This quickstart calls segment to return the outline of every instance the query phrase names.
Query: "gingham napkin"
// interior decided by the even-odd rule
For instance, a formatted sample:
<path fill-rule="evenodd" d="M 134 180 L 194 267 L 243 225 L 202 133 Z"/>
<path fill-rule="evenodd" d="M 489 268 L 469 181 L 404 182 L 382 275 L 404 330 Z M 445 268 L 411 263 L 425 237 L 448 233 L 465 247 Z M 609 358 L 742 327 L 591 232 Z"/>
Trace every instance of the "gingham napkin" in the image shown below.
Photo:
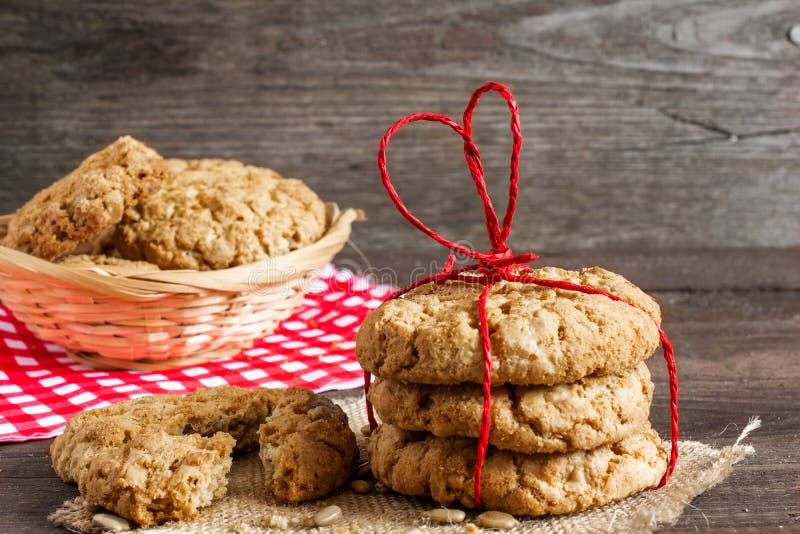
<path fill-rule="evenodd" d="M 278 388 L 300 386 L 318 391 L 353 388 L 362 384 L 363 373 L 355 358 L 355 335 L 363 318 L 389 295 L 390 287 L 373 285 L 365 278 L 328 266 L 293 315 L 281 324 L 274 334 L 256 341 L 252 347 L 235 356 L 198 365 L 157 372 L 98 371 L 77 363 L 67 357 L 64 349 L 38 339 L 4 307 L 0 306 L 0 441 L 6 442 L 48 438 L 60 434 L 70 416 L 80 411 L 150 394 L 169 393 L 187 393 L 199 387 L 210 387 L 228 384 L 250 388 L 261 387 Z"/>

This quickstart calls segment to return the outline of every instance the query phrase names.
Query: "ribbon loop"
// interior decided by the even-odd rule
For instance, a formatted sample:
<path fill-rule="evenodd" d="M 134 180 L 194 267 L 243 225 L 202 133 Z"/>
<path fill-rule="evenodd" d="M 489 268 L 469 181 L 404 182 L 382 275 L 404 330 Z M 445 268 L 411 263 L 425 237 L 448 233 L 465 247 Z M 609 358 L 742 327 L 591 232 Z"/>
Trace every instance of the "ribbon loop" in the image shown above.
<path fill-rule="evenodd" d="M 381 140 L 378 158 L 378 165 L 384 187 L 400 213 L 413 225 L 430 237 L 451 250 L 483 262 L 492 262 L 498 254 L 511 252 L 505 243 L 509 235 L 517 203 L 518 191 L 518 166 L 522 140 L 518 109 L 518 105 L 507 86 L 494 82 L 489 82 L 474 92 L 464 112 L 463 119 L 463 126 L 459 125 L 448 116 L 430 113 L 416 113 L 399 120 L 388 129 Z M 465 161 L 482 203 L 491 252 L 483 253 L 455 243 L 443 237 L 425 225 L 405 207 L 390 180 L 386 162 L 386 152 L 390 137 L 404 126 L 421 120 L 445 124 L 461 137 L 464 145 Z M 484 171 L 479 152 L 472 138 L 472 115 L 481 95 L 491 91 L 496 91 L 506 100 L 511 114 L 512 149 L 511 156 L 508 201 L 503 221 L 501 226 L 486 186 Z"/>
<path fill-rule="evenodd" d="M 468 168 L 481 198 L 488 200 L 488 195 L 483 177 L 483 171 L 478 150 L 471 138 L 464 129 L 449 117 L 441 114 L 425 113 L 416 113 L 401 119 L 389 128 L 381 139 L 378 157 L 378 165 L 381 176 L 382 182 L 391 199 L 402 216 L 408 220 L 411 224 L 430 237 L 453 252 L 462 254 L 476 260 L 481 261 L 488 259 L 491 254 L 480 252 L 445 238 L 427 226 L 407 209 L 400 198 L 390 179 L 386 161 L 386 152 L 391 136 L 404 126 L 411 123 L 421 121 L 438 122 L 449 127 L 462 138 L 465 148 L 465 154 Z M 485 214 L 493 213 L 493 208 L 485 206 Z"/>
<path fill-rule="evenodd" d="M 512 135 L 512 147 L 510 163 L 510 171 L 508 199 L 506 210 L 501 229 L 497 220 L 496 211 L 492 208 L 493 218 L 493 228 L 497 229 L 497 242 L 492 242 L 492 246 L 504 245 L 509 236 L 517 204 L 519 175 L 518 173 L 519 159 L 522 143 L 522 138 L 518 104 L 507 86 L 490 81 L 479 88 L 473 93 L 465 109 L 462 122 L 465 132 L 472 138 L 472 116 L 481 96 L 491 91 L 498 92 L 507 103 L 511 115 L 510 128 Z M 487 201 L 491 204 L 487 193 Z M 465 154 L 467 149 L 465 144 Z"/>

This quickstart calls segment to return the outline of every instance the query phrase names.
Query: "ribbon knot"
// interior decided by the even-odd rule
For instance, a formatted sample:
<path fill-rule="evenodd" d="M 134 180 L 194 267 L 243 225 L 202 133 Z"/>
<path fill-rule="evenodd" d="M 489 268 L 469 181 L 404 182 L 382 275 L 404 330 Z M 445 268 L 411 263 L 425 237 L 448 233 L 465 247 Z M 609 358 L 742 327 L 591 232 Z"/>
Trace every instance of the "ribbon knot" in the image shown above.
<path fill-rule="evenodd" d="M 477 267 L 477 271 L 487 277 L 501 277 L 509 265 L 508 260 L 512 258 L 512 252 L 510 248 L 504 246 L 504 250 L 501 252 L 492 252 L 486 258 L 479 261 Z"/>
<path fill-rule="evenodd" d="M 544 279 L 531 276 L 532 271 L 528 264 L 539 257 L 533 253 L 514 254 L 505 243 L 510 233 L 517 202 L 518 188 L 518 166 L 522 140 L 518 106 L 508 87 L 495 82 L 488 82 L 473 93 L 463 114 L 463 126 L 444 115 L 429 113 L 416 113 L 403 118 L 388 128 L 381 140 L 377 159 L 382 182 L 397 209 L 413 226 L 450 250 L 446 263 L 438 273 L 421 278 L 391 295 L 390 299 L 398 297 L 416 287 L 431 282 L 442 284 L 452 280 L 483 286 L 477 304 L 483 361 L 483 385 L 484 403 L 478 440 L 474 479 L 474 498 L 476 507 L 480 507 L 481 471 L 488 448 L 490 425 L 492 360 L 490 334 L 486 311 L 487 299 L 495 283 L 507 281 L 599 295 L 634 306 L 617 295 L 592 287 L 559 280 Z M 407 209 L 390 180 L 386 162 L 386 152 L 390 137 L 405 125 L 419 121 L 439 122 L 450 128 L 463 139 L 465 160 L 477 192 L 482 202 L 487 232 L 491 248 L 491 252 L 480 252 L 445 238 L 424 224 Z M 488 193 L 480 154 L 472 138 L 472 114 L 481 96 L 490 91 L 498 92 L 506 102 L 511 115 L 510 128 L 512 135 L 512 146 L 507 208 L 501 224 Z M 669 479 L 674 469 L 678 455 L 678 382 L 673 348 L 664 331 L 657 325 L 670 379 L 671 449 L 668 467 L 659 485 L 663 486 Z M 456 253 L 476 260 L 471 264 L 455 267 Z M 372 430 L 377 427 L 371 404 L 367 400 L 367 414 Z M 365 393 L 369 389 L 371 374 L 365 371 Z"/>

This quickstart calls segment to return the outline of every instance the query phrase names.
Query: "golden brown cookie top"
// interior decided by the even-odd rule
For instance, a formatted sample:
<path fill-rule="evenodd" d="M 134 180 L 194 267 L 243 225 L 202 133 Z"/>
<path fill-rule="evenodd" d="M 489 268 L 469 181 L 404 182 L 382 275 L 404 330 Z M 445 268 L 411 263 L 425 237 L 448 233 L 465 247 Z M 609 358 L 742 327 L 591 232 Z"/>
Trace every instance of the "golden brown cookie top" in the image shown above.
<path fill-rule="evenodd" d="M 10 222 L 3 245 L 46 259 L 53 259 L 80 248 L 92 252 L 98 251 L 103 242 L 107 240 L 122 217 L 125 209 L 155 192 L 166 175 L 166 164 L 154 149 L 128 136 L 123 136 L 105 148 L 85 159 L 78 167 L 63 178 L 38 193 L 15 213 Z"/>
<path fill-rule="evenodd" d="M 220 269 L 254 262 L 281 255 L 314 242 L 325 232 L 325 206 L 315 193 L 298 179 L 283 178 L 272 170 L 219 159 L 190 160 L 170 159 L 168 165 L 172 176 L 157 194 L 127 210 L 114 238 L 115 245 L 125 258 L 149 261 L 164 269 L 194 269 L 203 270 Z"/>
<path fill-rule="evenodd" d="M 604 296 L 511 282 L 500 282 L 493 287 L 486 306 L 493 361 L 492 384 L 545 385 L 572 382 L 590 374 L 610 374 L 632 367 L 649 356 L 659 347 L 659 337 L 656 322 L 660 322 L 660 309 L 654 300 L 621 276 L 597 267 L 578 272 L 549 268 L 534 270 L 530 275 L 541 278 L 565 280 L 606 290 L 630 301 L 634 306 L 612 300 Z M 399 298 L 387 301 L 366 317 L 358 333 L 356 351 L 359 363 L 368 371 L 380 377 L 427 384 L 483 383 L 483 361 L 476 304 L 483 286 L 455 281 L 440 284 L 426 284 Z"/>

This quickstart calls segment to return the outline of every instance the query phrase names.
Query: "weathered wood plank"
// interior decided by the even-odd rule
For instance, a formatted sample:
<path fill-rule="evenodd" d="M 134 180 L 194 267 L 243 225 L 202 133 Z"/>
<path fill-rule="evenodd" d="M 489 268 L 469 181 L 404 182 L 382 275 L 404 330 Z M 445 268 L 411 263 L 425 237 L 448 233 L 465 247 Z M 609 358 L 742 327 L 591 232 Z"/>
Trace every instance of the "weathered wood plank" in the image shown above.
<path fill-rule="evenodd" d="M 414 248 L 418 236 L 395 232 L 399 221 L 379 185 L 374 161 L 377 139 L 392 120 L 416 110 L 432 109 L 458 116 L 471 88 L 491 77 L 510 83 L 522 105 L 525 140 L 521 169 L 523 185 L 514 239 L 519 247 L 558 251 L 599 247 L 656 249 L 740 246 L 800 246 L 800 103 L 795 96 L 800 76 L 800 50 L 785 38 L 786 29 L 800 18 L 800 6 L 792 0 L 761 2 L 527 2 L 438 4 L 424 1 L 355 3 L 294 2 L 178 3 L 144 2 L 147 8 L 124 4 L 16 1 L 6 1 L 0 17 L 0 177 L 0 208 L 7 212 L 73 166 L 82 157 L 125 131 L 146 139 L 167 155 L 234 157 L 305 177 L 325 198 L 366 209 L 371 221 L 354 237 L 373 248 Z M 389 160 L 400 191 L 421 217 L 454 238 L 484 243 L 484 230 L 455 137 L 442 129 L 421 127 L 396 137 Z M 502 104 L 489 98 L 477 116 L 476 135 L 495 194 L 503 196 L 508 150 L 507 119 Z"/>

